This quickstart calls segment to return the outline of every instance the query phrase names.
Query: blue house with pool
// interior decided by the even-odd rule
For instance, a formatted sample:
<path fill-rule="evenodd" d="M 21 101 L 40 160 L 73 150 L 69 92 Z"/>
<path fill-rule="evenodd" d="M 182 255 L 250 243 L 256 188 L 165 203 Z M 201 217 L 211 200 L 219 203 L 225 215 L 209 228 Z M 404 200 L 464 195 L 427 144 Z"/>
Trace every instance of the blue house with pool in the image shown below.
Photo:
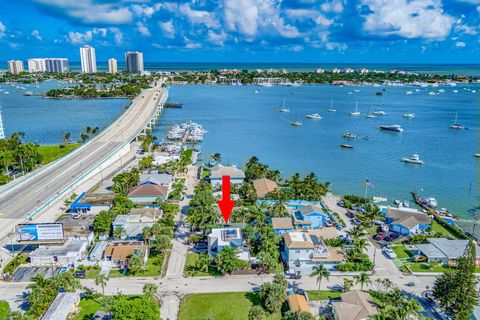
<path fill-rule="evenodd" d="M 313 229 L 320 228 L 324 227 L 326 222 L 331 220 L 328 215 L 323 209 L 321 205 L 308 205 L 298 208 L 288 208 L 288 210 L 293 219 L 293 227 L 301 229 Z"/>
<path fill-rule="evenodd" d="M 431 225 L 431 221 L 430 217 L 426 214 L 416 209 L 410 208 L 405 208 L 385 207 L 381 209 L 385 217 L 385 222 L 388 224 L 390 231 L 398 233 L 404 236 L 409 236 L 423 232 L 428 230 Z"/>

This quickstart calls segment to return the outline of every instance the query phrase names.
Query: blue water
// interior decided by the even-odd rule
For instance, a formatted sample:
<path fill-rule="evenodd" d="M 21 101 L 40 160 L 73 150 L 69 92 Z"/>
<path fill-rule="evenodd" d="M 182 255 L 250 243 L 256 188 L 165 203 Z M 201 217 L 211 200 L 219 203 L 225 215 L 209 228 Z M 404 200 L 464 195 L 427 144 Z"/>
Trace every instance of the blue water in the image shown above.
<path fill-rule="evenodd" d="M 249 86 L 224 86 L 189 85 L 170 87 L 170 100 L 183 102 L 183 109 L 166 109 L 155 134 L 161 138 L 172 122 L 178 123 L 185 120 L 191 120 L 201 123 L 208 132 L 202 144 L 203 157 L 207 158 L 211 153 L 220 152 L 224 161 L 243 166 L 247 158 L 255 154 L 264 162 L 288 175 L 294 172 L 306 173 L 313 170 L 321 180 L 331 182 L 334 192 L 364 194 L 364 179 L 369 179 L 374 186 L 368 194 L 387 197 L 389 201 L 411 199 L 410 191 L 423 189 L 423 195 L 436 197 L 440 206 L 462 215 L 469 209 L 480 204 L 479 187 L 480 177 L 479 172 L 480 160 L 474 157 L 475 152 L 480 152 L 479 142 L 480 132 L 480 86 L 445 87 L 445 93 L 433 96 L 427 94 L 429 88 L 407 96 L 405 92 L 416 88 L 408 87 L 387 87 L 384 96 L 375 96 L 375 92 L 381 89 L 369 86 L 351 87 L 338 87 L 327 85 L 264 88 Z M 346 142 L 341 136 L 346 132 L 352 132 L 370 140 L 359 139 L 347 142 L 354 146 L 353 150 L 341 149 L 339 145 Z M 421 166 L 402 163 L 399 159 L 418 152 L 425 163 Z M 367 119 L 363 115 L 378 105 L 388 114 L 378 119 Z M 385 132 L 378 129 L 380 124 L 399 124 L 406 130 L 402 133 Z M 458 121 L 470 129 L 458 132 L 449 128 L 453 121 L 455 111 L 459 114 Z M 286 96 L 286 106 L 291 109 L 291 113 L 279 113 L 275 111 Z M 347 114 L 354 109 L 355 101 L 359 102 L 361 117 L 355 118 Z M 311 120 L 304 118 L 305 114 L 318 112 L 324 118 L 320 120 Z M 302 127 L 292 127 L 288 123 L 296 118 L 304 123 Z M 330 103 L 333 98 L 336 113 L 326 112 Z M 406 119 L 401 116 L 405 113 L 416 113 L 416 119 Z M 464 88 L 475 89 L 477 93 L 464 90 Z M 253 93 L 255 89 L 261 90 L 258 94 Z M 460 92 L 453 93 L 454 88 Z"/>
<path fill-rule="evenodd" d="M 23 92 L 30 91 L 34 93 L 44 92 L 52 88 L 66 86 L 56 81 L 48 81 L 38 85 L 18 85 L 26 89 L 21 90 L 7 84 L 0 84 L 0 104 L 2 108 L 4 125 L 7 137 L 14 132 L 25 132 L 25 140 L 42 144 L 55 144 L 61 142 L 64 133 L 70 132 L 74 141 L 79 140 L 79 136 L 82 130 L 88 126 L 93 127 L 97 126 L 102 129 L 109 125 L 123 112 L 127 99 L 45 99 L 40 96 L 23 96 Z M 11 94 L 4 94 L 5 90 Z"/>

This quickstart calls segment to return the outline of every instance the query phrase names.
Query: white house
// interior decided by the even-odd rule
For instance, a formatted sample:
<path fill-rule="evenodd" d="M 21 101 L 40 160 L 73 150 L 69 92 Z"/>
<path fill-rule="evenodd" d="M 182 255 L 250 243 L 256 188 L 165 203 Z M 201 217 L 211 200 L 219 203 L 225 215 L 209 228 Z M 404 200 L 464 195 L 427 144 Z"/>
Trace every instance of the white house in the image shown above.
<path fill-rule="evenodd" d="M 285 247 L 282 253 L 282 257 L 287 264 L 290 272 L 300 273 L 304 275 L 311 275 L 314 266 L 319 265 L 323 265 L 330 270 L 334 270 L 336 265 L 345 260 L 342 248 L 327 247 L 324 242 L 321 236 L 317 235 L 313 232 L 292 232 L 284 233 L 284 237 Z"/>
<path fill-rule="evenodd" d="M 245 176 L 244 172 L 242 170 L 238 169 L 234 166 L 225 166 L 218 164 L 212 168 L 210 177 L 210 181 L 213 186 L 217 185 L 221 185 L 223 176 L 230 176 L 230 180 L 231 184 L 240 184 L 244 182 Z"/>
<path fill-rule="evenodd" d="M 208 251 L 210 256 L 214 256 L 224 248 L 226 247 L 237 248 L 237 258 L 247 261 L 251 260 L 250 259 L 250 253 L 248 248 L 243 246 L 243 239 L 241 231 L 239 228 L 217 228 L 212 230 L 208 237 Z"/>
<path fill-rule="evenodd" d="M 71 265 L 78 261 L 82 260 L 84 258 L 84 254 L 87 248 L 87 240 L 69 240 L 61 245 L 49 245 L 41 246 L 30 253 L 30 260 L 32 265 L 49 265 L 53 264 L 61 266 L 66 266 Z"/>

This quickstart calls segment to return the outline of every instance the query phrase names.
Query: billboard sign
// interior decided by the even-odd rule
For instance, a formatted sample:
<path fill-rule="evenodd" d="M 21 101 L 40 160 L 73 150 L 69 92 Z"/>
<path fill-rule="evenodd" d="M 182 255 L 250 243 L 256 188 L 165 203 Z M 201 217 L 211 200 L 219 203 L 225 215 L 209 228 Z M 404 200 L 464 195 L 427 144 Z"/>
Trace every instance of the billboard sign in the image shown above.
<path fill-rule="evenodd" d="M 62 223 L 41 223 L 37 224 L 20 224 L 15 227 L 17 241 L 60 241 L 64 240 L 64 232 Z"/>

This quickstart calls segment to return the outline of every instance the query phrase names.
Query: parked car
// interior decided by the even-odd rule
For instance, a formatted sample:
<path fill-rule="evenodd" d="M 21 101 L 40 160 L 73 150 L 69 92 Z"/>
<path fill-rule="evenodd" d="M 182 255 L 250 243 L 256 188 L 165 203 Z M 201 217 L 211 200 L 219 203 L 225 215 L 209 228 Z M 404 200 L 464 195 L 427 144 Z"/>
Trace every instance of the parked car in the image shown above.
<path fill-rule="evenodd" d="M 416 255 L 412 257 L 412 261 L 416 263 L 425 262 L 427 261 L 427 257 L 420 255 Z"/>
<path fill-rule="evenodd" d="M 337 206 L 342 207 L 344 207 L 344 201 L 343 200 L 339 200 L 341 201 L 337 202 Z"/>
<path fill-rule="evenodd" d="M 324 223 L 326 227 L 330 227 L 333 226 L 333 225 L 332 221 L 327 219 L 326 221 L 325 219 L 325 223 Z"/>
<path fill-rule="evenodd" d="M 74 273 L 74 277 L 77 278 L 86 278 L 86 272 L 84 271 L 78 271 Z"/>
<path fill-rule="evenodd" d="M 351 219 L 355 217 L 354 213 L 350 211 L 347 211 L 346 214 L 347 217 Z"/>
<path fill-rule="evenodd" d="M 377 241 L 380 241 L 384 239 L 385 237 L 385 233 L 383 232 L 379 232 L 375 235 L 374 235 L 373 239 Z"/>
<path fill-rule="evenodd" d="M 352 223 L 358 225 L 362 224 L 361 223 L 361 222 L 358 218 L 354 218 L 353 220 L 352 218 Z"/>
<path fill-rule="evenodd" d="M 391 259 L 395 259 L 397 256 L 395 252 L 390 248 L 389 247 L 385 247 L 383 250 L 383 251 L 387 257 L 389 257 Z"/>

